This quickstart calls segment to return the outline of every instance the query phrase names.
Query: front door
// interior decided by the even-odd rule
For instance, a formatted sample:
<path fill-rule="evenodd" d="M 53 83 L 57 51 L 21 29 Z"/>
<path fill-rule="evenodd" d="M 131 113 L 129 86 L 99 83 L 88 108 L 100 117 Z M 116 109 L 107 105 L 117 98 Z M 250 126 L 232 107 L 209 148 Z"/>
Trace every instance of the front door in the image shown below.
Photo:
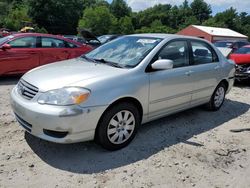
<path fill-rule="evenodd" d="M 149 107 L 149 117 L 150 119 L 154 118 L 170 113 L 186 108 L 190 105 L 192 91 L 193 89 L 193 83 L 191 82 L 190 75 L 189 56 L 188 45 L 186 41 L 181 41 L 179 40 L 170 42 L 164 47 L 160 51 L 153 60 L 154 61 L 158 59 L 168 59 L 172 60 L 174 65 L 173 69 L 150 72 L 150 84 Z"/>
<path fill-rule="evenodd" d="M 24 37 L 15 39 L 7 43 L 11 46 L 11 49 L 4 50 L 0 50 L 0 67 L 1 67 L 0 71 L 0 75 L 3 74 L 15 74 L 27 72 L 29 70 L 39 65 L 39 52 L 36 48 L 36 37 Z"/>

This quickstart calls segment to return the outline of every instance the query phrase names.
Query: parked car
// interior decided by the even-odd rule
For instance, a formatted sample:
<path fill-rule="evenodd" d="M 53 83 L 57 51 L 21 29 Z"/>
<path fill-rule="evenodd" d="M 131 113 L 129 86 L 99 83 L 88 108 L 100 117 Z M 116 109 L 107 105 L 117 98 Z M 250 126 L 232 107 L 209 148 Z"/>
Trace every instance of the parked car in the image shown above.
<path fill-rule="evenodd" d="M 87 30 L 83 29 L 80 30 L 80 35 L 86 40 L 86 44 L 87 44 L 93 47 L 94 48 L 96 48 L 100 46 L 101 44 L 102 46 L 102 44 L 96 36 L 91 32 Z"/>
<path fill-rule="evenodd" d="M 223 41 L 218 41 L 214 43 L 215 46 L 221 48 L 229 48 L 233 50 L 231 51 L 232 53 L 236 51 L 238 49 L 246 45 L 249 45 L 250 43 L 248 41 L 244 40 L 243 41 L 239 40 L 227 40 Z"/>
<path fill-rule="evenodd" d="M 135 136 L 138 128 L 142 124 L 167 115 L 204 104 L 211 110 L 219 110 L 224 101 L 225 94 L 229 92 L 234 82 L 235 64 L 229 61 L 215 48 L 205 40 L 177 35 L 159 34 L 136 34 L 123 37 L 105 44 L 78 58 L 44 66 L 35 69 L 25 74 L 11 93 L 12 107 L 17 120 L 26 131 L 40 138 L 57 143 L 71 143 L 96 139 L 104 148 L 111 150 L 119 149 L 129 144 Z"/>
<path fill-rule="evenodd" d="M 51 35 L 47 34 L 29 33 L 14 34 L 0 39 L 0 76 L 4 75 L 21 74 L 26 72 L 29 70 L 41 65 L 72 58 L 78 57 L 85 53 L 91 51 L 92 47 L 75 42 L 64 38 L 59 36 Z"/>
<path fill-rule="evenodd" d="M 103 35 L 98 37 L 98 40 L 102 43 L 100 44 L 104 44 L 113 40 L 116 39 L 122 35 L 118 35 L 112 34 L 114 35 Z"/>
<path fill-rule="evenodd" d="M 237 50 L 232 54 L 230 55 L 230 59 L 234 61 L 237 65 L 236 70 L 236 75 L 235 75 L 237 80 L 242 81 L 240 80 L 250 79 L 250 45 L 247 45 Z"/>
<path fill-rule="evenodd" d="M 0 38 L 10 35 L 10 30 L 6 28 L 0 28 Z"/>
<path fill-rule="evenodd" d="M 74 35 L 64 35 L 65 38 L 78 42 L 82 44 L 86 44 L 87 42 L 84 38 Z"/>

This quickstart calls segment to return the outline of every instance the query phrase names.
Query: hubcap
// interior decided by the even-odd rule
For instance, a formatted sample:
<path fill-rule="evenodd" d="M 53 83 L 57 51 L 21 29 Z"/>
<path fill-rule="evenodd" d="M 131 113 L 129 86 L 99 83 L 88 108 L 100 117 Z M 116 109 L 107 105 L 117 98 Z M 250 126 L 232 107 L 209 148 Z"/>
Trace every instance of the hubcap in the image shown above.
<path fill-rule="evenodd" d="M 216 107 L 220 107 L 222 104 L 224 100 L 225 95 L 225 91 L 223 87 L 219 87 L 216 92 L 215 95 L 214 99 L 214 103 Z"/>
<path fill-rule="evenodd" d="M 110 121 L 108 126 L 107 133 L 109 141 L 114 144 L 121 144 L 128 140 L 131 136 L 134 131 L 135 127 L 135 118 L 133 114 L 129 111 L 127 110 L 123 110 L 114 115 Z"/>

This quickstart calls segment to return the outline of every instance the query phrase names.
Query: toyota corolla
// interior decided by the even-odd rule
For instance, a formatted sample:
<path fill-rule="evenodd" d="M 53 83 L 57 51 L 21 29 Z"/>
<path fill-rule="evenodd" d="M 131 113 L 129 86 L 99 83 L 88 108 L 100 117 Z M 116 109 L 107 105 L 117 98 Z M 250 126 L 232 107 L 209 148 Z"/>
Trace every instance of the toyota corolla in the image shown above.
<path fill-rule="evenodd" d="M 111 150 L 119 149 L 129 144 L 135 136 L 138 128 L 142 124 L 186 109 L 205 104 L 211 110 L 218 110 L 224 102 L 225 94 L 229 92 L 234 83 L 235 65 L 227 60 L 215 47 L 205 40 L 177 35 L 159 34 L 137 34 L 122 37 L 104 45 L 78 58 L 42 66 L 31 70 L 22 77 L 11 93 L 12 107 L 17 120 L 24 129 L 31 134 L 42 139 L 59 143 L 69 143 L 80 142 L 94 139 L 105 148 Z"/>

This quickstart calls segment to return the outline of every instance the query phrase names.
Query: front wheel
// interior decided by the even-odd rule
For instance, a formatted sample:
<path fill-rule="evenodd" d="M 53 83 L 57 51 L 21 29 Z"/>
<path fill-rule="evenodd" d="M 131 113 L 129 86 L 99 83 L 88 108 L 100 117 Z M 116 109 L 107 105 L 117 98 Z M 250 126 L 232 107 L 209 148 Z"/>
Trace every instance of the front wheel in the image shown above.
<path fill-rule="evenodd" d="M 138 109 L 133 104 L 129 103 L 121 103 L 119 104 L 114 106 L 105 112 L 99 123 L 96 134 L 98 141 L 100 145 L 109 150 L 117 150 L 122 148 L 126 146 L 132 141 L 135 136 L 137 131 L 137 127 L 139 126 L 140 122 L 140 115 Z"/>
<path fill-rule="evenodd" d="M 207 103 L 207 108 L 212 111 L 216 111 L 220 109 L 225 99 L 226 89 L 226 88 L 225 84 L 222 83 L 218 85 L 215 90 L 208 104 Z"/>

